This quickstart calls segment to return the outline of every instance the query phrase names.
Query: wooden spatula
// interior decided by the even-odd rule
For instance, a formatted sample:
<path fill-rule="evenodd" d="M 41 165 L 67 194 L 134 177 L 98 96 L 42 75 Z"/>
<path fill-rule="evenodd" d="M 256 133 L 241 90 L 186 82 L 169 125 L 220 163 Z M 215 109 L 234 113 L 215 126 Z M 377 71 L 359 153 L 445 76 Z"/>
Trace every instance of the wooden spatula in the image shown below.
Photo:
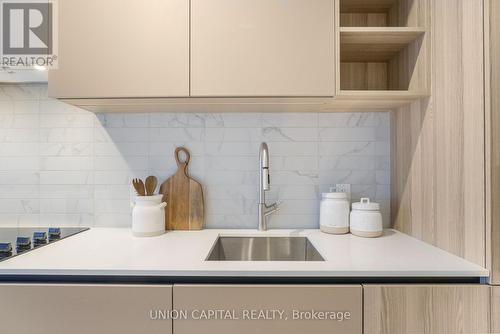
<path fill-rule="evenodd" d="M 157 186 L 157 178 L 154 176 L 148 176 L 145 181 L 145 185 L 146 195 L 148 196 L 152 196 Z"/>
<path fill-rule="evenodd" d="M 190 159 L 190 155 L 188 150 L 182 147 L 178 147 L 175 151 L 175 157 L 178 168 L 177 172 L 163 183 L 160 187 L 160 193 L 163 194 L 163 201 L 167 201 L 167 206 L 165 211 L 166 219 L 166 230 L 199 230 L 203 228 L 204 222 L 204 202 L 202 188 L 201 184 L 189 177 L 188 170 L 188 166 Z M 186 159 L 182 162 L 179 155 L 182 151 L 186 155 Z"/>

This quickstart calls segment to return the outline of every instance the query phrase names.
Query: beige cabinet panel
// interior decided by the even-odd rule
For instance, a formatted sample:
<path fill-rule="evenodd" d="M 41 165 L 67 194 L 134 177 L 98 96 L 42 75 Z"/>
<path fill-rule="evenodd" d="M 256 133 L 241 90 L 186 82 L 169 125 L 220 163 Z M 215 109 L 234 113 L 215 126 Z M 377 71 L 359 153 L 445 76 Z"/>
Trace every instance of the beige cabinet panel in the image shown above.
<path fill-rule="evenodd" d="M 490 287 L 486 285 L 368 285 L 363 287 L 364 293 L 364 334 L 371 334 L 453 334 L 485 334 L 489 332 L 489 313 Z"/>
<path fill-rule="evenodd" d="M 57 98 L 166 97 L 181 97 L 189 95 L 189 0 L 147 0 L 138 2 L 129 0 L 59 0 L 59 36 L 58 69 L 49 72 L 49 95 Z"/>
<path fill-rule="evenodd" d="M 153 334 L 167 334 L 172 333 L 172 320 L 150 320 L 156 317 L 156 310 L 171 310 L 172 304 L 172 286 L 76 285 L 48 285 L 16 284 L 1 284 L 0 289 L 0 333 L 5 334 L 31 333 L 46 334 L 134 334 L 142 333 Z"/>
<path fill-rule="evenodd" d="M 191 96 L 334 96 L 334 81 L 334 0 L 286 0 L 191 0 Z"/>
<path fill-rule="evenodd" d="M 174 320 L 174 334 L 195 334 L 200 333 L 215 334 L 256 334 L 302 334 L 306 333 L 323 334 L 333 334 L 337 333 L 348 334 L 362 334 L 362 286 L 296 285 L 174 285 L 174 309 L 179 310 L 187 310 L 190 316 L 186 319 L 180 319 Z M 294 317 L 294 310 L 306 312 L 316 311 L 337 312 L 337 320 L 306 320 L 307 315 L 303 312 L 301 317 L 296 312 Z M 232 312 L 228 319 L 198 320 L 203 310 L 220 310 Z M 267 313 L 267 320 L 257 319 L 253 321 L 250 313 L 253 309 L 258 316 L 260 311 L 267 312 L 280 309 L 283 315 Z M 350 313 L 348 320 L 345 311 Z M 343 316 L 344 321 L 338 320 Z"/>

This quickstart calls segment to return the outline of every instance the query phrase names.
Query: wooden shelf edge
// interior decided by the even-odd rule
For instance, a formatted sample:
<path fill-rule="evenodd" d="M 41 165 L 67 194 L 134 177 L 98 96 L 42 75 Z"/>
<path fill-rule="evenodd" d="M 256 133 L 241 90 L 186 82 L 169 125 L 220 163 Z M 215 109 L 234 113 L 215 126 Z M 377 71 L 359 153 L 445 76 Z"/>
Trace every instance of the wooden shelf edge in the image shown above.
<path fill-rule="evenodd" d="M 425 34 L 426 29 L 421 27 L 340 27 L 340 45 L 355 44 L 372 44 L 380 45 L 384 44 L 389 45 L 394 44 L 405 45 L 411 43 L 421 36 Z"/>
<path fill-rule="evenodd" d="M 335 98 L 341 100 L 387 100 L 410 101 L 417 100 L 423 98 L 429 97 L 431 95 L 424 92 L 416 92 L 404 90 L 341 90 Z"/>
<path fill-rule="evenodd" d="M 425 33 L 426 29 L 423 27 L 395 27 L 391 26 L 383 27 L 374 27 L 366 26 L 368 27 L 363 26 L 357 27 L 344 27 L 340 26 L 340 32 L 379 32 L 377 31 L 384 32 L 416 32 Z"/>

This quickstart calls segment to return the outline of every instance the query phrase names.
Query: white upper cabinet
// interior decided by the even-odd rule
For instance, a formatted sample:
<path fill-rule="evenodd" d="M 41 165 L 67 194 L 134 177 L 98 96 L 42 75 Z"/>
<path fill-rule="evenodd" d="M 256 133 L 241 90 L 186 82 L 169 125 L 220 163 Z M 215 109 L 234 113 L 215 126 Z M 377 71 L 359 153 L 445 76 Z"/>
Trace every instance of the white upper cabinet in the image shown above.
<path fill-rule="evenodd" d="M 334 0 L 191 0 L 191 96 L 200 97 L 310 97 L 333 96 L 335 91 L 334 57 L 335 19 Z"/>
<path fill-rule="evenodd" d="M 59 69 L 50 71 L 49 76 L 49 96 L 61 98 L 109 98 L 140 97 L 189 97 L 189 0 L 145 0 L 141 1 L 123 0 L 59 0 Z"/>

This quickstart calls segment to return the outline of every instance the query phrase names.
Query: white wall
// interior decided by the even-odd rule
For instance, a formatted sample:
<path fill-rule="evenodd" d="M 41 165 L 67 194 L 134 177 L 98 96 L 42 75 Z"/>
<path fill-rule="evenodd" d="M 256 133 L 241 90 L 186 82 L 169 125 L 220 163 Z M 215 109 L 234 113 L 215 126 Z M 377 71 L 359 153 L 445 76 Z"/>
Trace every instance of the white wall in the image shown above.
<path fill-rule="evenodd" d="M 0 225 L 37 225 L 128 226 L 130 222 L 130 178 L 153 174 L 163 180 L 176 170 L 172 152 L 176 146 L 185 145 L 192 153 L 191 174 L 203 184 L 206 198 L 207 227 L 254 228 L 257 222 L 258 174 L 258 148 L 261 141 L 267 141 L 270 150 L 272 190 L 268 197 L 270 201 L 279 198 L 283 203 L 280 212 L 270 219 L 270 228 L 298 228 L 317 227 L 320 192 L 328 189 L 334 183 L 351 183 L 353 187 L 353 199 L 368 196 L 382 204 L 386 226 L 389 222 L 390 175 L 389 113 L 282 113 L 278 114 L 238 113 L 203 114 L 171 113 L 94 114 L 48 98 L 45 85 L 2 85 L 0 89 Z"/>

